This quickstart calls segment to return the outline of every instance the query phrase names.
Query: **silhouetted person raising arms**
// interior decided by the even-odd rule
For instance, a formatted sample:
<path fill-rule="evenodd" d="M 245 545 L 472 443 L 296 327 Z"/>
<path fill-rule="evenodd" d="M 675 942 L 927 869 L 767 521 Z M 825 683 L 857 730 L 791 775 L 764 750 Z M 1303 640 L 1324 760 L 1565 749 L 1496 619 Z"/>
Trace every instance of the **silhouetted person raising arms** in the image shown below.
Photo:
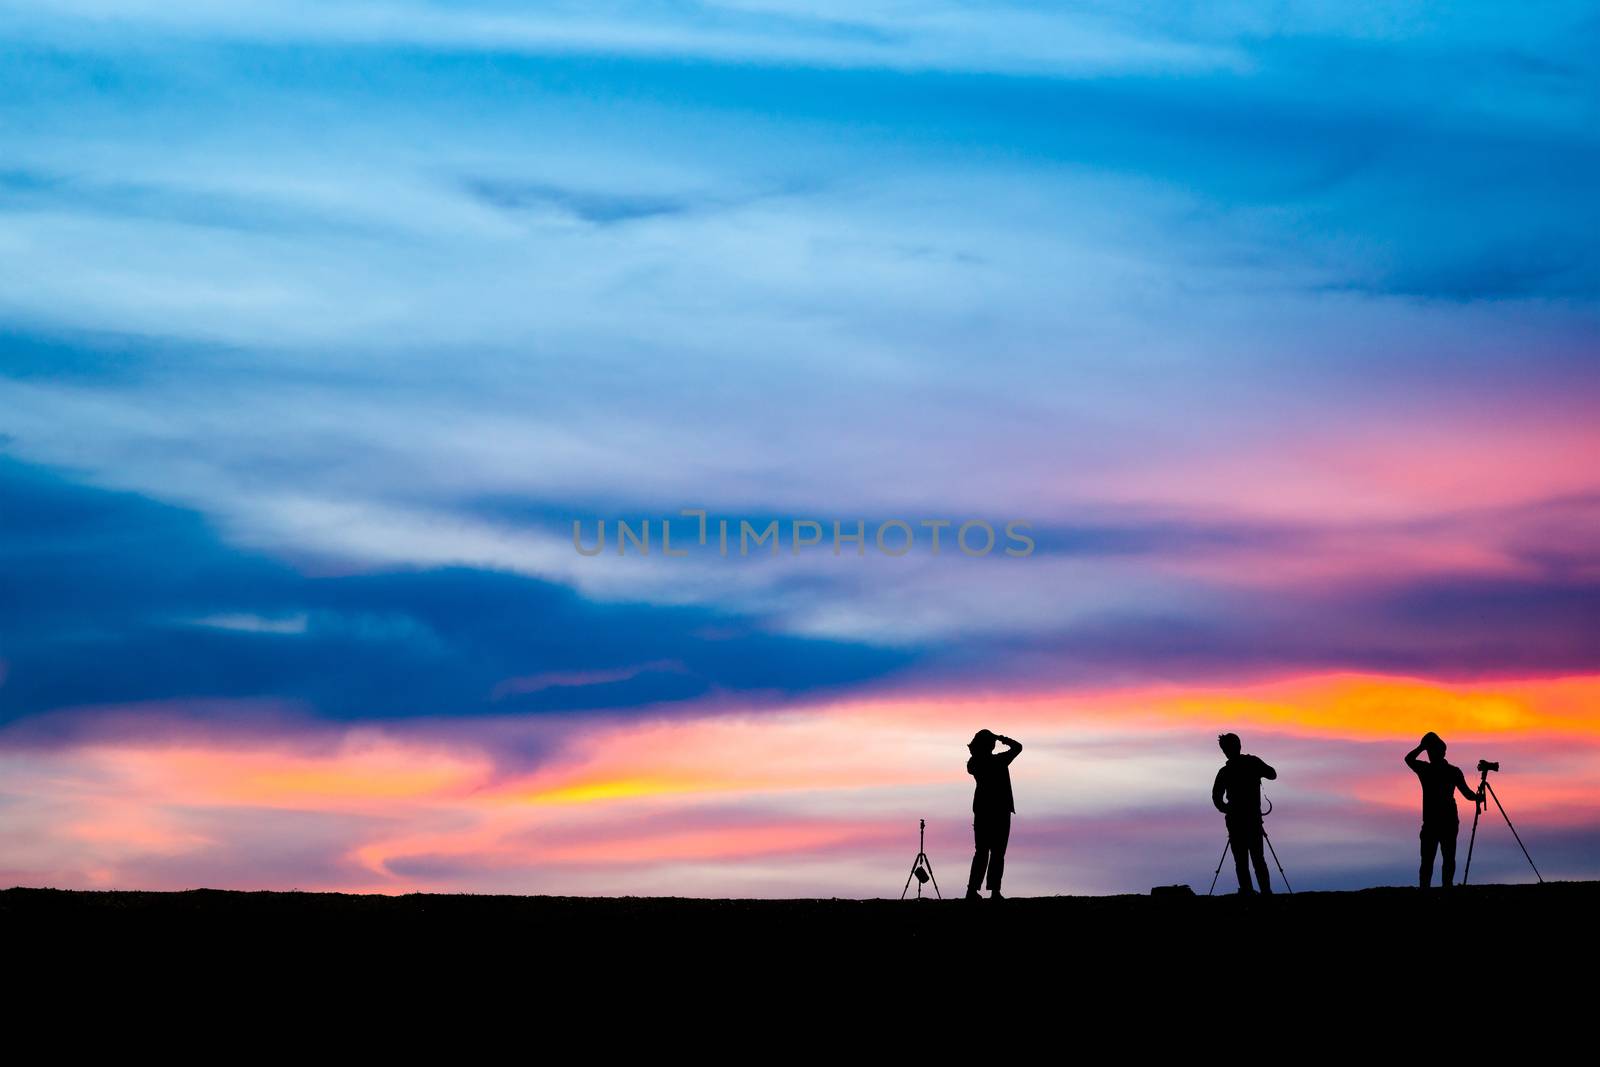
<path fill-rule="evenodd" d="M 1405 756 L 1406 765 L 1419 777 L 1423 794 L 1423 820 L 1420 834 L 1421 854 L 1418 885 L 1425 889 L 1430 886 L 1436 850 L 1441 853 L 1441 886 L 1453 886 L 1459 819 L 1454 795 L 1457 791 L 1476 804 L 1482 797 L 1468 786 L 1462 770 L 1445 761 L 1446 743 L 1435 733 L 1430 731 L 1421 740 L 1418 746 Z M 1430 761 L 1424 762 L 1416 757 L 1426 750 Z"/>
<path fill-rule="evenodd" d="M 1227 757 L 1227 763 L 1217 772 L 1212 793 L 1213 805 L 1224 814 L 1230 848 L 1233 854 L 1240 894 L 1252 894 L 1249 867 L 1253 861 L 1260 893 L 1272 893 L 1263 847 L 1263 829 L 1260 803 L 1262 779 L 1275 780 L 1276 771 L 1256 756 L 1241 753 L 1242 741 L 1235 733 L 1224 733 L 1218 737 L 1219 746 Z"/>
<path fill-rule="evenodd" d="M 980 899 L 979 889 L 987 870 L 987 886 L 994 900 L 1002 899 L 1001 886 L 1012 815 L 1015 811 L 1008 767 L 1023 748 L 1019 742 L 984 729 L 977 732 L 968 746 L 970 754 L 966 770 L 976 779 L 973 804 L 975 848 L 966 899 Z M 996 742 L 1006 745 L 1007 751 L 996 754 L 994 749 Z"/>

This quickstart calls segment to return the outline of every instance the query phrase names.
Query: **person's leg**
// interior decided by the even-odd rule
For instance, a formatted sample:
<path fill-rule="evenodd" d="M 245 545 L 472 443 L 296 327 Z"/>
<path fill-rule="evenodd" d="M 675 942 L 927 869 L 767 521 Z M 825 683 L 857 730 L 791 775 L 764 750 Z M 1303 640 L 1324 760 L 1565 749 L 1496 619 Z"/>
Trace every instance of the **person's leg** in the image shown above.
<path fill-rule="evenodd" d="M 1453 886 L 1456 863 L 1455 856 L 1459 823 L 1442 827 L 1438 835 L 1441 863 L 1441 885 L 1447 887 Z"/>
<path fill-rule="evenodd" d="M 1269 871 L 1264 852 L 1264 837 L 1258 831 L 1253 837 L 1251 843 L 1251 856 L 1255 870 L 1258 889 L 1263 895 L 1272 893 Z"/>
<path fill-rule="evenodd" d="M 968 895 L 976 895 L 982 883 L 989 860 L 989 848 L 987 828 L 981 815 L 975 815 L 973 826 L 974 832 L 975 851 L 969 875 Z"/>
<path fill-rule="evenodd" d="M 1424 889 L 1430 887 L 1435 855 L 1439 842 L 1433 827 L 1424 823 L 1420 831 L 1421 853 L 1421 861 L 1419 871 L 1419 886 Z"/>
<path fill-rule="evenodd" d="M 1011 813 L 1005 812 L 995 814 L 989 838 L 991 851 L 987 879 L 988 889 L 993 893 L 1000 892 L 1004 871 L 1006 850 L 1008 845 L 1011 820 Z"/>
<path fill-rule="evenodd" d="M 1243 827 L 1229 825 L 1228 832 L 1231 853 L 1233 857 L 1239 893 L 1246 894 L 1253 892 L 1249 870 L 1249 853 L 1250 843 Z"/>

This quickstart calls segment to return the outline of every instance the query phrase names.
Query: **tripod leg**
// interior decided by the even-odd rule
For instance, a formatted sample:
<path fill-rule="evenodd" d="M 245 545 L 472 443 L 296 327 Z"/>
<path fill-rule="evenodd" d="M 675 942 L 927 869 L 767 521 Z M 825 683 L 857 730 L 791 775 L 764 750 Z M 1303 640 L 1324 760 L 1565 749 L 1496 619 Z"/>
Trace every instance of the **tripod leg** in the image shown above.
<path fill-rule="evenodd" d="M 1498 797 L 1491 786 L 1488 786 L 1485 774 L 1485 781 L 1489 794 L 1494 800 L 1518 844 L 1533 869 L 1537 879 L 1542 884 L 1543 880 L 1516 830 Z"/>
<path fill-rule="evenodd" d="M 942 900 L 942 894 L 939 889 L 931 864 L 925 853 L 925 820 L 919 820 L 919 855 L 928 872 L 929 878 L 932 882 L 936 893 L 936 898 Z"/>
<path fill-rule="evenodd" d="M 1464 887 L 1468 882 L 1476 832 L 1481 814 L 1483 804 L 1479 803 L 1475 808 L 1474 822 L 1469 840 L 1469 849 L 1461 883 Z M 1486 774 L 1480 785 L 1486 785 Z"/>
<path fill-rule="evenodd" d="M 917 868 L 917 862 L 914 860 L 913 866 L 909 874 L 902 892 L 901 898 L 903 900 L 914 876 Z M 920 884 L 919 886 L 919 898 L 920 896 Z M 919 852 L 919 860 L 921 855 Z"/>
<path fill-rule="evenodd" d="M 1274 859 L 1286 888 L 1291 895 L 1293 894 L 1292 886 L 1290 885 L 1282 866 L 1273 847 L 1269 837 L 1263 827 L 1263 837 Z"/>
<path fill-rule="evenodd" d="M 1211 887 L 1208 891 L 1208 896 L 1214 895 L 1214 889 L 1219 876 L 1221 868 L 1226 859 L 1231 843 L 1231 837 L 1225 844 L 1223 852 L 1219 858 L 1219 862 L 1215 871 Z"/>

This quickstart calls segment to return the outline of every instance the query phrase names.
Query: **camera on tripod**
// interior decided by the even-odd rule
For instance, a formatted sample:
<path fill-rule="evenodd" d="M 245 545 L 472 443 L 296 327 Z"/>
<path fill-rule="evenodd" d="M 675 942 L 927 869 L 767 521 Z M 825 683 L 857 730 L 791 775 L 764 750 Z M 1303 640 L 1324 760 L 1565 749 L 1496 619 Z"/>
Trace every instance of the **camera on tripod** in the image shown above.
<path fill-rule="evenodd" d="M 1493 787 L 1487 780 L 1487 773 L 1500 771 L 1500 763 L 1480 759 L 1477 764 L 1477 769 L 1481 775 L 1471 837 L 1469 841 L 1466 870 L 1463 875 L 1462 884 L 1467 884 L 1470 873 L 1477 828 L 1482 811 L 1486 809 L 1488 800 L 1492 799 L 1502 815 L 1539 882 L 1543 884 L 1543 879 L 1499 799 Z"/>

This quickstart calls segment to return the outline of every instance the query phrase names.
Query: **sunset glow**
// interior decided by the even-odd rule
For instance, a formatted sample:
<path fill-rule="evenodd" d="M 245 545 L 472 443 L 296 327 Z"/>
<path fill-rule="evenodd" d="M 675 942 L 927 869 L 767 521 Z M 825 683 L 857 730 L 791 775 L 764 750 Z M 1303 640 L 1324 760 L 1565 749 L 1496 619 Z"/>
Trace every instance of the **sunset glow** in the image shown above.
<path fill-rule="evenodd" d="M 1318 806 L 1331 798 L 1347 810 L 1404 823 L 1414 806 L 1415 786 L 1397 758 L 1426 728 L 1440 729 L 1467 755 L 1515 741 L 1516 760 L 1506 758 L 1520 814 L 1547 827 L 1581 827 L 1600 800 L 1597 677 L 1448 685 L 1380 676 L 1332 675 L 1238 687 L 1042 694 L 954 700 L 908 698 L 663 722 L 653 726 L 567 723 L 562 748 L 531 774 L 496 766 L 491 745 L 438 745 L 439 723 L 346 733 L 337 744 L 318 737 L 309 751 L 284 738 L 270 749 L 160 743 L 62 748 L 9 771 L 36 814 L 9 836 L 13 853 L 45 857 L 65 851 L 88 861 L 70 880 L 82 886 L 116 883 L 126 872 L 186 855 L 202 857 L 227 835 L 271 811 L 319 813 L 340 828 L 331 879 L 302 888 L 360 888 L 364 891 L 455 891 L 479 883 L 540 890 L 695 891 L 705 886 L 692 871 L 747 863 L 757 869 L 798 856 L 846 856 L 902 843 L 891 831 L 929 811 L 938 835 L 959 841 L 964 784 L 950 772 L 967 723 L 996 723 L 1029 738 L 1029 764 L 1017 766 L 1017 789 L 1030 803 L 1018 827 L 1104 818 L 1105 799 L 1063 787 L 1087 751 L 1123 749 L 1150 766 L 1114 776 L 1121 806 L 1142 792 L 1156 805 L 1175 793 L 1168 778 L 1185 768 L 1200 782 L 1214 759 L 1205 742 L 1219 725 L 1240 731 L 1264 750 L 1311 754 L 1319 741 L 1360 743 L 1386 758 L 1334 757 L 1275 791 L 1277 804 Z M 1047 891 L 1041 857 L 1021 857 L 1017 876 Z M 290 887 L 253 868 L 218 884 Z M 1146 823 L 1153 843 L 1163 838 L 1159 805 Z M 1137 838 L 1138 822 L 1118 831 Z"/>

